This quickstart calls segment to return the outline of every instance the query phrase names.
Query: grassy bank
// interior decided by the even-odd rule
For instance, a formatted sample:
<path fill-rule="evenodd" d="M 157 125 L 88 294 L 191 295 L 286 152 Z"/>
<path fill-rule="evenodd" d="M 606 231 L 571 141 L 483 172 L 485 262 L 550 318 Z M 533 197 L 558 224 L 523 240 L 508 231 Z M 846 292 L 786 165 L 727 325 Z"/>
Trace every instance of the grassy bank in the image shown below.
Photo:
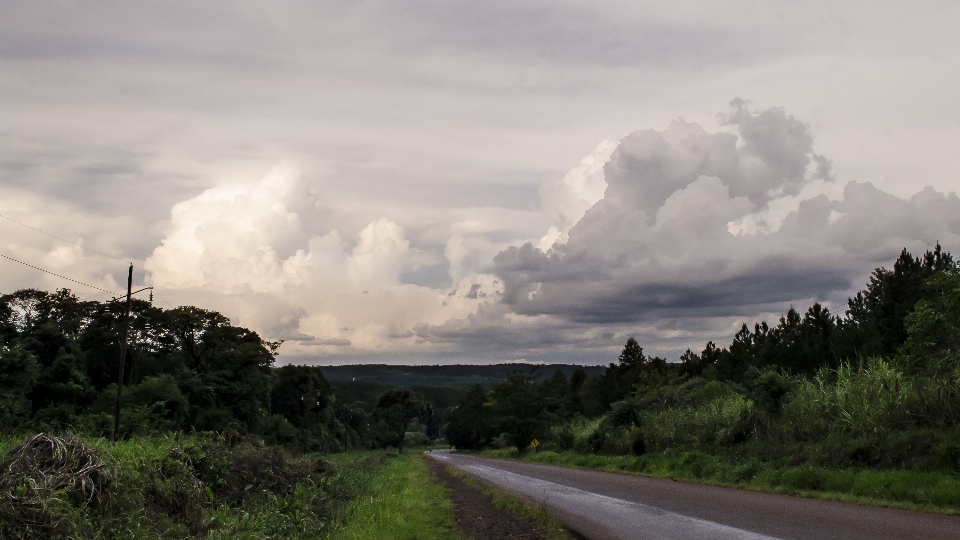
<path fill-rule="evenodd" d="M 418 452 L 409 452 L 397 457 L 393 457 L 374 475 L 369 475 L 365 481 L 371 488 L 352 503 L 344 512 L 342 525 L 335 528 L 327 537 L 331 540 L 362 540 L 371 539 L 398 540 L 430 538 L 440 540 L 458 540 L 463 537 L 457 532 L 452 519 L 452 507 L 442 488 L 432 482 L 422 454 Z"/>
<path fill-rule="evenodd" d="M 333 528 L 346 504 L 364 491 L 368 479 L 384 462 L 354 459 L 334 464 L 315 455 L 295 456 L 278 447 L 269 447 L 254 441 L 231 445 L 212 435 L 137 438 L 116 443 L 96 438 L 56 437 L 42 434 L 26 438 L 2 439 L 0 447 L 4 451 L 0 471 L 0 538 L 131 538 L 144 539 L 189 538 L 321 538 Z"/>
<path fill-rule="evenodd" d="M 956 515 L 960 514 L 960 479 L 955 475 L 917 470 L 877 470 L 846 468 L 835 469 L 811 466 L 792 466 L 760 461 L 756 459 L 740 462 L 732 461 L 726 456 L 718 456 L 699 451 L 664 452 L 650 453 L 639 456 L 613 456 L 550 451 L 520 454 L 514 449 L 484 451 L 479 455 L 595 470 L 650 476 L 824 499 L 943 513 Z"/>

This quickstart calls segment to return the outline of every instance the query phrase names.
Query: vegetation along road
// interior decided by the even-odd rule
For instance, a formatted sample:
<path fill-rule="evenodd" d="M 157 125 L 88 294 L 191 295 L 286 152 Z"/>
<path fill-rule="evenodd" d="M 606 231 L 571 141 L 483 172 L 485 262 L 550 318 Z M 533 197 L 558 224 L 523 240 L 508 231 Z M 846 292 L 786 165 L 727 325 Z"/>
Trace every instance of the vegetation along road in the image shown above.
<path fill-rule="evenodd" d="M 448 452 L 432 452 L 430 456 L 486 482 L 541 504 L 570 528 L 592 540 L 621 539 L 686 539 L 781 539 L 863 540 L 960 539 L 960 517 L 816 500 L 668 480 L 476 457 Z"/>

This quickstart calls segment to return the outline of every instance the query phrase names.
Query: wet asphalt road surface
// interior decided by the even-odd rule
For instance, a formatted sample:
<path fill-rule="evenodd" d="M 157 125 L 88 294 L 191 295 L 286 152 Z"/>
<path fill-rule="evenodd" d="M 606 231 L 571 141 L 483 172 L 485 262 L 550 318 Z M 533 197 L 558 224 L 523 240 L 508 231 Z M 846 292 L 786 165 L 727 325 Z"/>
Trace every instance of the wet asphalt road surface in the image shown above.
<path fill-rule="evenodd" d="M 484 482 L 517 494 L 546 508 L 569 528 L 592 540 L 623 539 L 692 540 L 763 539 L 802 540 L 960 540 L 960 517 L 824 501 L 660 479 L 476 457 L 440 451 L 427 454 L 447 465 L 457 467 Z"/>

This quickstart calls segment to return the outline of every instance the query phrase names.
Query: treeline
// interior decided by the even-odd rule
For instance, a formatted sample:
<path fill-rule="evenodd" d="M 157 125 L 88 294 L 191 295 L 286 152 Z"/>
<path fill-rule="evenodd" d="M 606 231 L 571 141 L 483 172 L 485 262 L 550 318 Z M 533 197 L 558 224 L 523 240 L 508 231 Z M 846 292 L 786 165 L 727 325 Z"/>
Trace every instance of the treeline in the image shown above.
<path fill-rule="evenodd" d="M 328 382 L 318 367 L 273 365 L 280 342 L 266 341 L 253 331 L 235 326 L 222 314 L 189 306 L 165 310 L 140 300 L 133 300 L 123 396 L 121 437 L 177 432 L 216 432 L 229 439 L 249 436 L 303 450 L 332 452 L 346 449 L 419 445 L 443 437 L 459 448 L 514 447 L 523 452 L 536 437 L 545 449 L 630 455 L 681 447 L 815 460 L 845 459 L 853 463 L 906 463 L 920 455 L 960 465 L 960 271 L 951 255 L 938 246 L 917 258 L 904 250 L 891 269 L 875 269 L 866 288 L 850 299 L 844 315 L 835 315 L 816 303 L 802 314 L 791 307 L 775 324 L 744 325 L 725 348 L 710 342 L 699 352 L 687 350 L 677 363 L 645 354 L 639 342 L 629 338 L 617 361 L 596 375 L 583 371 L 516 371 L 492 386 L 400 388 L 360 381 Z M 71 432 L 100 436 L 112 436 L 123 310 L 121 302 L 82 301 L 65 289 L 51 293 L 30 289 L 0 296 L 0 433 Z"/>
<path fill-rule="evenodd" d="M 269 444 L 281 444 L 306 450 L 337 451 L 349 448 L 373 448 L 401 444 L 406 434 L 395 427 L 402 407 L 389 403 L 377 407 L 378 399 L 391 389 L 385 388 L 365 401 L 338 402 L 320 368 L 303 366 L 273 367 L 280 343 L 262 339 L 257 333 L 231 324 L 221 313 L 188 306 L 165 310 L 144 301 L 132 300 L 129 347 L 126 355 L 121 437 L 173 432 L 217 432 L 229 439 L 255 435 Z M 66 288 L 53 293 L 29 289 L 0 296 L 0 433 L 57 432 L 72 431 L 97 436 L 112 436 L 124 308 L 123 302 L 81 301 Z M 439 421 L 428 404 L 413 406 L 414 443 L 426 443 L 427 424 L 432 425 L 434 437 L 440 431 Z"/>
<path fill-rule="evenodd" d="M 514 372 L 507 381 L 487 387 L 475 385 L 450 415 L 445 436 L 458 448 L 513 447 L 523 453 L 535 437 L 545 449 L 635 455 L 673 448 L 692 448 L 770 458 L 862 465 L 907 465 L 921 461 L 960 468 L 960 268 L 939 245 L 918 258 L 903 250 L 891 269 L 876 268 L 864 290 L 848 300 L 847 311 L 840 317 L 816 303 L 802 314 L 791 307 L 776 324 L 756 323 L 751 330 L 745 323 L 726 348 L 710 342 L 699 353 L 687 349 L 678 363 L 645 355 L 639 343 L 630 337 L 618 359 L 600 377 L 577 372 L 568 378 L 560 371 L 545 379 L 536 372 Z"/>

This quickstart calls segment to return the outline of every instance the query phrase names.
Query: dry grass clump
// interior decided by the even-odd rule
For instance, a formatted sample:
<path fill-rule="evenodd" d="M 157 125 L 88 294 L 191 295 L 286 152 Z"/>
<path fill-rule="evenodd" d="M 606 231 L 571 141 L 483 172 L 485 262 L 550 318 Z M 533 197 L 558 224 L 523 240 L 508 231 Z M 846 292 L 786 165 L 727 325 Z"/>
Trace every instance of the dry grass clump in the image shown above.
<path fill-rule="evenodd" d="M 253 444 L 242 444 L 233 449 L 228 471 L 221 486 L 216 492 L 229 504 L 238 505 L 251 496 L 267 492 L 280 496 L 291 495 L 299 482 L 315 473 L 323 473 L 323 466 L 308 458 L 296 458 L 280 447 L 265 447 Z"/>
<path fill-rule="evenodd" d="M 252 439 L 231 445 L 222 436 L 209 433 L 181 436 L 133 439 L 114 443 L 101 439 L 81 440 L 73 435 L 61 437 L 43 433 L 19 441 L 0 457 L 0 539 L 13 538 L 37 539 L 60 538 L 92 539 L 127 537 L 150 539 L 180 538 L 315 538 L 333 519 L 335 513 L 354 492 L 337 467 L 317 456 L 299 456 Z"/>
<path fill-rule="evenodd" d="M 186 527 L 192 536 L 205 532 L 208 527 L 206 515 L 209 506 L 214 502 L 206 495 L 206 487 L 198 476 L 192 458 L 178 446 L 172 446 L 160 459 L 152 460 L 142 473 L 143 477 L 139 490 L 143 495 L 144 509 L 153 519 L 160 521 L 165 518 Z"/>
<path fill-rule="evenodd" d="M 26 438 L 21 444 L 9 450 L 0 464 L 0 535 L 7 537 L 46 537 L 58 531 L 63 525 L 58 517 L 69 507 L 76 508 L 99 504 L 103 487 L 111 475 L 109 469 L 98 453 L 73 436 L 57 437 L 43 432 Z"/>

